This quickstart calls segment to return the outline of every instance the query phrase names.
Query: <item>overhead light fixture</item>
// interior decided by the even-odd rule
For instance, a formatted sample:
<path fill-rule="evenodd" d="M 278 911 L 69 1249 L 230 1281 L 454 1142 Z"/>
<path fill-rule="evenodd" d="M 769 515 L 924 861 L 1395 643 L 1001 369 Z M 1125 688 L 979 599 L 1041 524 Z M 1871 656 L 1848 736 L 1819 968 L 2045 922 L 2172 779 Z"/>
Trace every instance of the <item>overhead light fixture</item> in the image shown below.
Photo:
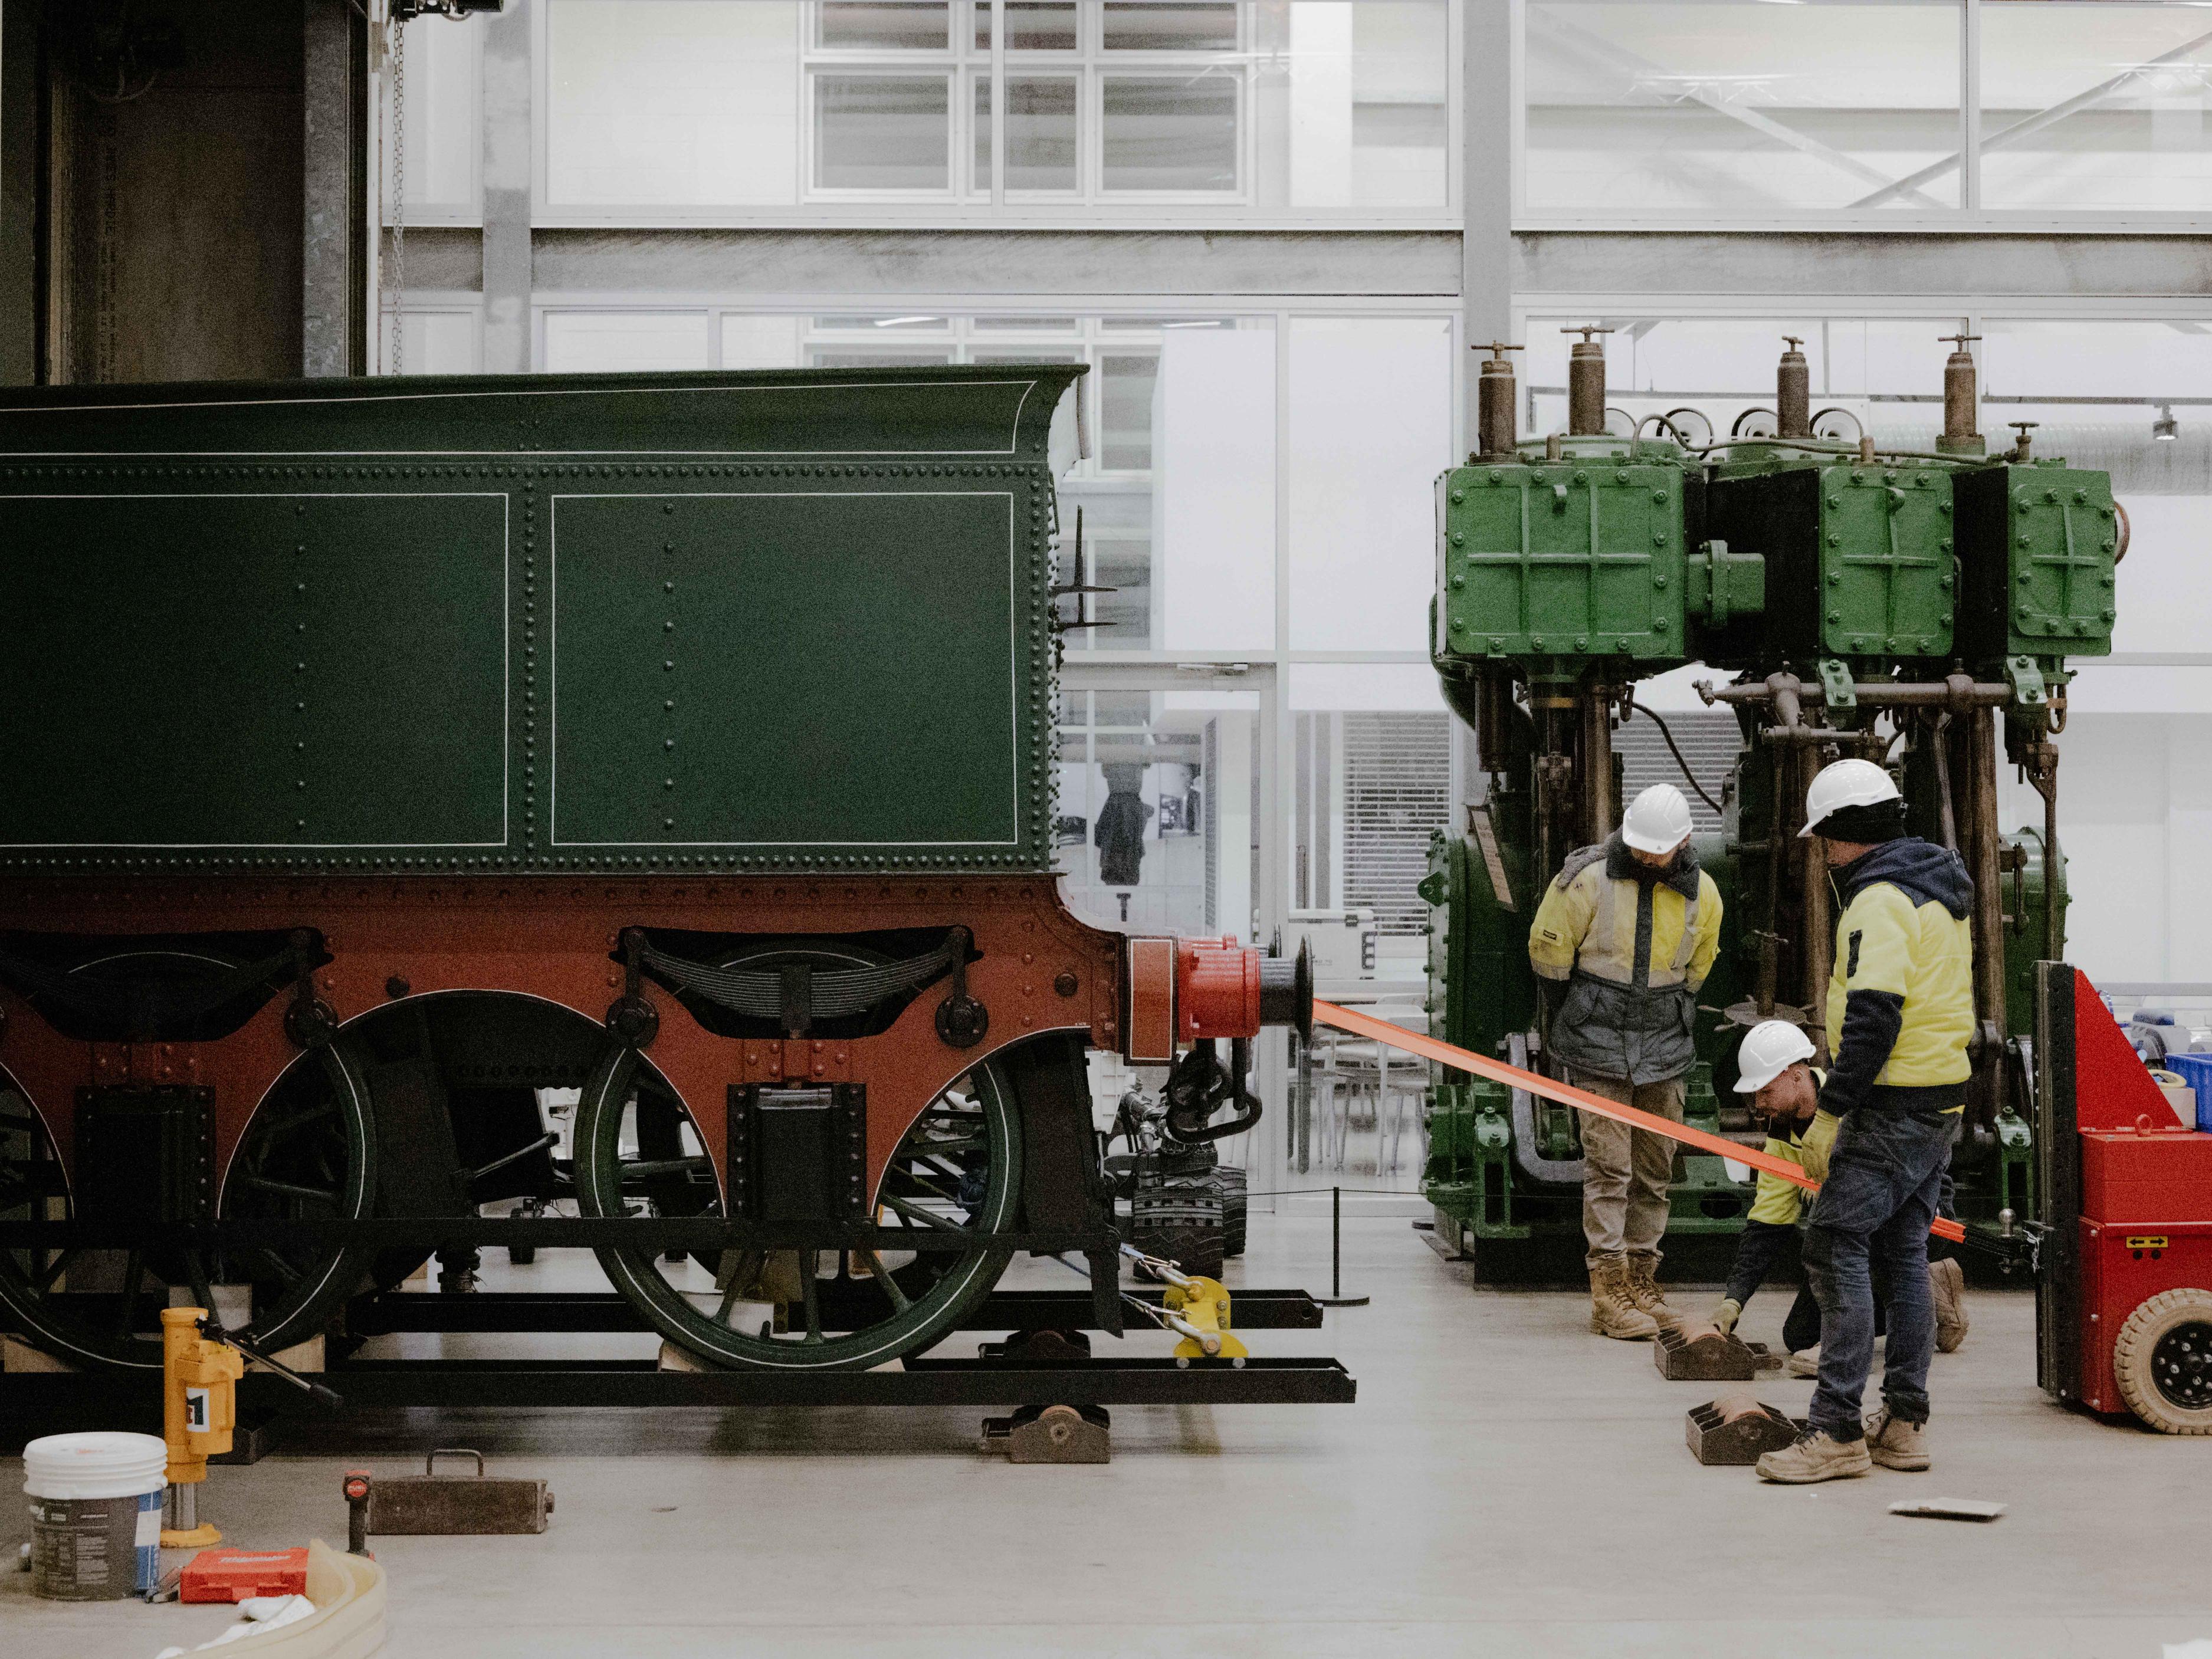
<path fill-rule="evenodd" d="M 2159 415 L 2154 421 L 2151 429 L 2153 439 L 2162 441 L 2172 441 L 2178 438 L 2178 424 L 2172 412 L 2171 404 L 2160 404 Z"/>
<path fill-rule="evenodd" d="M 878 319 L 874 320 L 873 325 L 879 328 L 887 328 L 939 324 L 944 320 L 940 318 L 926 315 L 911 315 Z"/>

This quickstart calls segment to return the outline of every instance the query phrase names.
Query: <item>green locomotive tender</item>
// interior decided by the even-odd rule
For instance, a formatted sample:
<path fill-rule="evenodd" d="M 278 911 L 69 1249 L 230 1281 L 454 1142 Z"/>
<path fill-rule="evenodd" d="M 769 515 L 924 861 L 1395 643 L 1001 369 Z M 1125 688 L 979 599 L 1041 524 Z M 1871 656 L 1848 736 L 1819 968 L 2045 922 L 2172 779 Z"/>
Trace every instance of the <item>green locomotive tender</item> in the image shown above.
<path fill-rule="evenodd" d="M 1052 870 L 1050 731 L 1057 650 L 1050 427 L 1079 367 L 993 367 L 41 391 L 0 406 L 0 637 L 17 690 L 0 758 L 0 1323 L 76 1366 L 158 1366 L 158 1308 L 231 1285 L 263 1346 L 349 1338 L 361 1314 L 435 1251 L 450 1291 L 473 1285 L 467 1229 L 485 1205 L 574 1206 L 611 1281 L 665 1339 L 725 1367 L 866 1368 L 928 1346 L 960 1322 L 1020 1249 L 1087 1255 L 1098 1322 L 1118 1331 L 1117 1241 L 1091 1121 L 1085 1048 L 1180 1068 L 1193 1136 L 1217 1103 L 1253 1109 L 1212 1046 L 1305 1017 L 1310 987 L 1238 945 L 1103 933 L 1061 906 Z"/>
<path fill-rule="evenodd" d="M 1568 854 L 1610 833 L 1623 805 L 1612 737 L 1644 678 L 1699 661 L 1719 672 L 1699 691 L 1736 714 L 1743 744 L 1720 800 L 1723 829 L 1696 843 L 1727 904 L 1721 957 L 1705 987 L 1689 1119 L 1756 1143 L 1729 1085 L 1741 1032 L 1768 1017 L 1801 1021 L 1819 1043 L 1833 923 L 1826 871 L 1798 836 L 1806 784 L 1829 759 L 1862 755 L 1899 768 L 1913 831 L 1960 849 L 1976 880 L 1977 1019 L 1967 1131 L 1955 1159 L 1962 1215 L 1998 1231 L 2031 1212 L 2028 1118 L 2020 1110 L 2033 962 L 2062 956 L 2065 885 L 2056 834 L 2057 765 L 2070 658 L 2109 653 L 2126 524 L 2106 475 L 2032 456 L 2025 429 L 2013 451 L 1990 456 L 1973 428 L 1973 362 L 1960 340 L 1946 367 L 1946 432 L 1929 451 L 1899 452 L 1814 436 L 1806 359 L 1790 343 L 1765 432 L 1694 447 L 1670 419 L 1650 416 L 1628 438 L 1606 430 L 1604 359 L 1592 329 L 1571 350 L 1568 433 L 1534 442 L 1516 439 L 1514 373 L 1499 349 L 1482 365 L 1480 450 L 1439 477 L 1433 658 L 1449 704 L 1474 727 L 1488 790 L 1465 824 L 1436 839 L 1422 895 L 1433 908 L 1429 960 L 1432 1029 L 1456 1045 L 1541 1064 L 1544 1031 L 1525 943 L 1537 901 Z M 1579 1143 L 1571 1114 L 1518 1091 L 1438 1069 L 1425 1185 L 1442 1237 L 1508 1271 L 1528 1266 L 1545 1240 L 1578 1239 Z M 1750 1198 L 1717 1157 L 1678 1160 L 1671 1232 L 1734 1232 Z M 2041 829 L 2000 830 L 1996 774 L 2001 758 L 2020 767 L 2045 805 Z"/>

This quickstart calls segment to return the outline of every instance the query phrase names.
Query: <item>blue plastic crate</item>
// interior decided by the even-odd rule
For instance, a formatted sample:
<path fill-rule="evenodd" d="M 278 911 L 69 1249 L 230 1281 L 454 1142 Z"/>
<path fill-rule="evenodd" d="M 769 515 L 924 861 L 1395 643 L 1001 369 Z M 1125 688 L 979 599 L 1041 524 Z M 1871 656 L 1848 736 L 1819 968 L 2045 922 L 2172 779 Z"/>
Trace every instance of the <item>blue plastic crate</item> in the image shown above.
<path fill-rule="evenodd" d="M 2200 1131 L 2212 1132 L 2212 1054 L 2168 1054 L 2161 1063 L 2163 1067 L 2179 1075 L 2196 1091 L 2197 1127 Z"/>

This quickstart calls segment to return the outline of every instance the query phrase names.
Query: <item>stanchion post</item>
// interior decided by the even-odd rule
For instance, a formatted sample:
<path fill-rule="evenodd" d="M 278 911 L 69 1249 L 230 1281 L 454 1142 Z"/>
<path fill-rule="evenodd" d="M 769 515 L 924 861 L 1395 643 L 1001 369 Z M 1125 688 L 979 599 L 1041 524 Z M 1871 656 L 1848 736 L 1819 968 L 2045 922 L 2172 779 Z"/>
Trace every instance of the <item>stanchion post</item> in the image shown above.
<path fill-rule="evenodd" d="M 1345 1297 L 1341 1291 L 1340 1250 L 1341 1185 L 1333 1185 L 1332 1189 L 1332 1270 L 1331 1295 L 1326 1298 L 1316 1298 L 1322 1305 L 1335 1307 L 1366 1305 L 1370 1299 L 1366 1296 Z"/>

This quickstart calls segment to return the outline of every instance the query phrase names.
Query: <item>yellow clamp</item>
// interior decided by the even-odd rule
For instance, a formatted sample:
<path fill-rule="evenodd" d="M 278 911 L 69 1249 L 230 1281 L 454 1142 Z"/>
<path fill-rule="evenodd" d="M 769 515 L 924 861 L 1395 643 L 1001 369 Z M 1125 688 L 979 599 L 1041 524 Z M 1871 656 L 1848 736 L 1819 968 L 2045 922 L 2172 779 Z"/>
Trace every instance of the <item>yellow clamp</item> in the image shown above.
<path fill-rule="evenodd" d="M 245 1371 L 245 1358 L 238 1349 L 208 1339 L 198 1328 L 207 1310 L 180 1306 L 162 1310 L 164 1364 L 164 1437 L 167 1448 L 167 1479 L 172 1486 L 192 1486 L 206 1480 L 208 1458 L 231 1450 L 235 1418 L 235 1385 Z M 164 1529 L 164 1547 L 201 1547 L 220 1542 L 220 1532 L 210 1524 L 183 1532 Z"/>
<path fill-rule="evenodd" d="M 1173 1352 L 1176 1358 L 1240 1358 L 1249 1357 L 1249 1349 L 1231 1334 L 1231 1306 L 1229 1291 L 1218 1279 L 1190 1274 L 1166 1285 L 1163 1299 L 1164 1308 L 1184 1335 Z"/>

